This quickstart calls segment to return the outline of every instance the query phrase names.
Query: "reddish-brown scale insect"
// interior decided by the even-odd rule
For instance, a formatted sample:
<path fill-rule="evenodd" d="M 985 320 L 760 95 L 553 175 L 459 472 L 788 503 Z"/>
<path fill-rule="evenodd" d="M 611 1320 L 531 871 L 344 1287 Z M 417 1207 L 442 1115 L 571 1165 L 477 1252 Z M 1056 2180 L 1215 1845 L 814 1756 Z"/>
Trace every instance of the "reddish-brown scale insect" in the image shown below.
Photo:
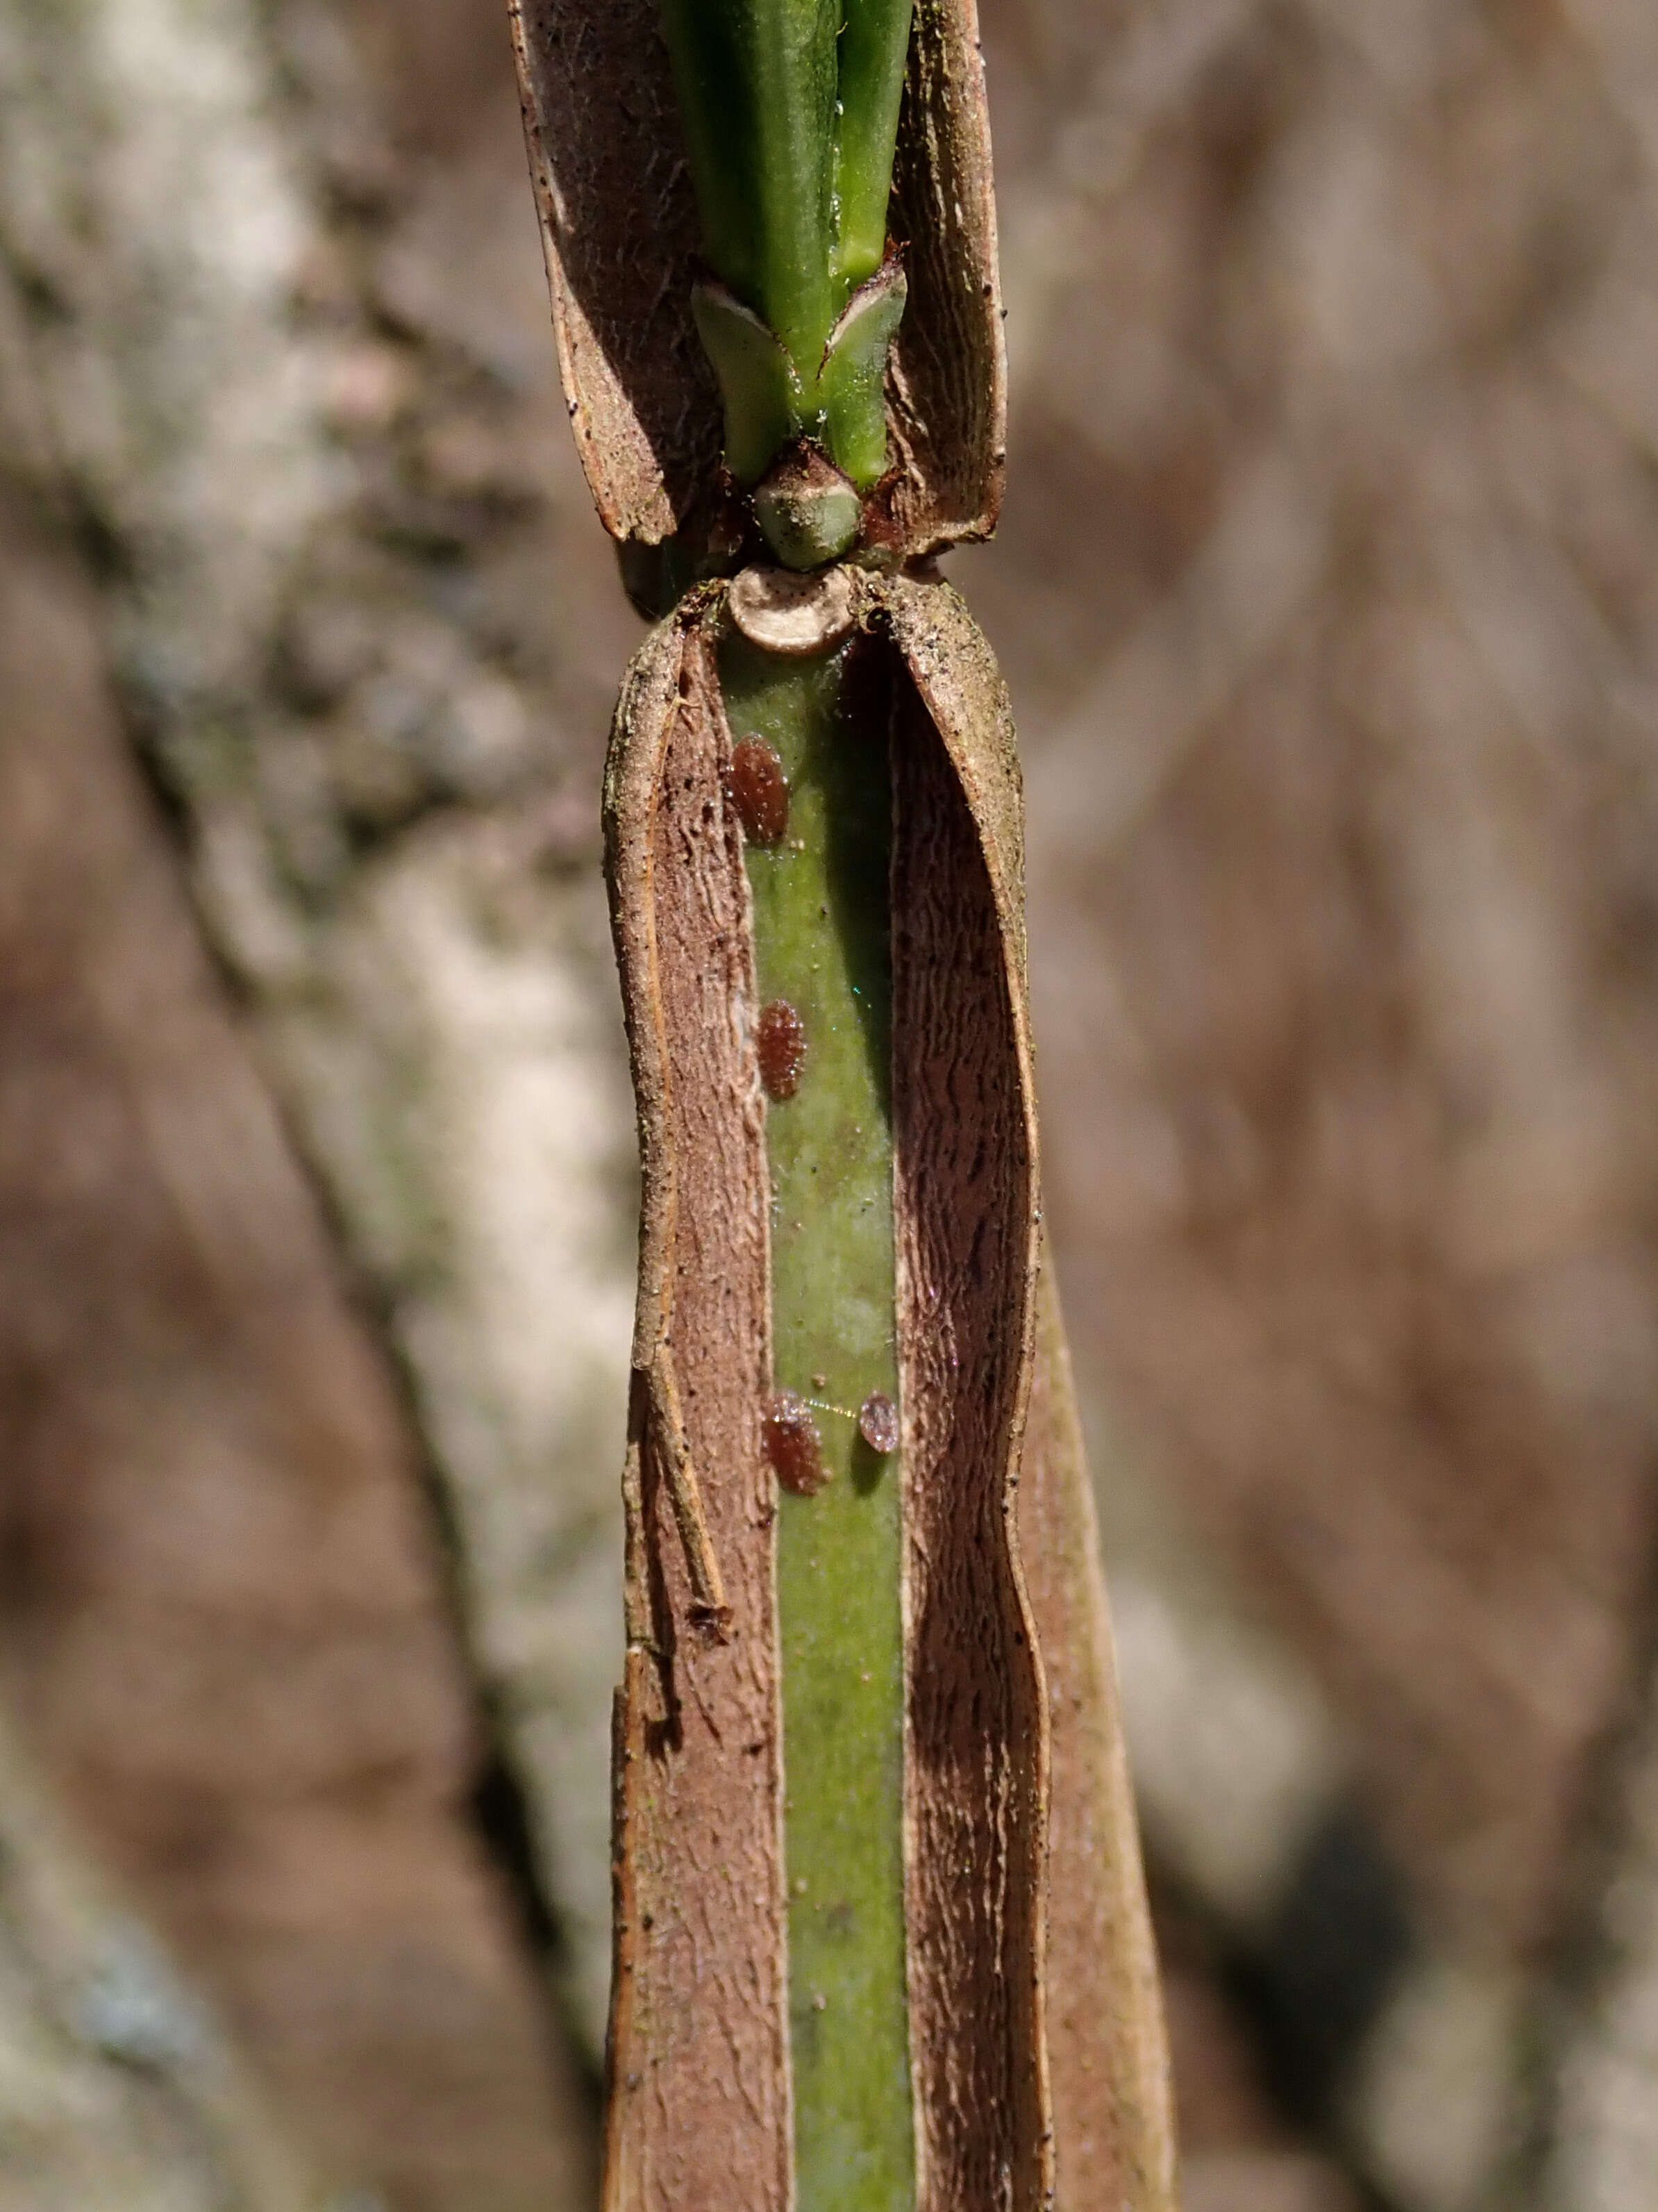
<path fill-rule="evenodd" d="M 726 779 L 727 793 L 737 811 L 746 837 L 752 842 L 768 847 L 780 842 L 786 832 L 789 807 L 788 785 L 779 755 L 760 738 L 746 738 L 735 745 Z"/>
<path fill-rule="evenodd" d="M 782 1486 L 798 1495 L 812 1496 L 829 1480 L 829 1471 L 824 1463 L 819 1431 L 804 1401 L 793 1391 L 782 1391 L 768 1402 L 762 1421 L 762 1439 L 767 1456 Z"/>
<path fill-rule="evenodd" d="M 756 1048 L 762 1082 L 773 1100 L 786 1100 L 796 1094 L 806 1052 L 805 1031 L 801 1018 L 791 1004 L 781 999 L 768 1002 L 760 1012 L 756 1027 Z"/>
<path fill-rule="evenodd" d="M 879 1391 L 870 1394 L 865 1401 L 859 1414 L 859 1428 L 864 1441 L 873 1453 L 884 1456 L 896 1449 L 901 1438 L 896 1409 L 890 1396 Z"/>

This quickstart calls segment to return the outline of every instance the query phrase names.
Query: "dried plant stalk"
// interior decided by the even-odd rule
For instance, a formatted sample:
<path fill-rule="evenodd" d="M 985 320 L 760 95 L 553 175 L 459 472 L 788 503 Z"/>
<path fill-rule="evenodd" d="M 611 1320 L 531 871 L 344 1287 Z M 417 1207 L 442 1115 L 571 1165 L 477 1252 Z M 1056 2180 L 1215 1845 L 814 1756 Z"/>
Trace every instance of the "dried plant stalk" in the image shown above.
<path fill-rule="evenodd" d="M 737 290 L 709 301 L 654 1 L 514 0 L 515 32 L 569 408 L 600 514 L 624 548 L 666 547 L 655 588 L 693 580 L 634 659 L 617 711 L 604 794 L 609 882 L 639 1109 L 644 1200 L 626 1501 L 628 1656 L 616 1728 L 615 1940 L 605 2212 L 666 2212 L 718 2196 L 756 2212 L 1032 2212 L 1174 2205 L 1166 2059 L 1084 1468 L 1057 1304 L 1040 1288 L 1040 1187 L 1026 987 L 1019 775 L 1008 701 L 988 648 L 952 590 L 914 568 L 932 548 L 989 530 L 999 496 L 1005 395 L 983 83 L 971 0 L 917 0 L 890 216 L 907 281 L 841 266 L 837 215 L 805 170 L 765 183 L 798 115 L 824 109 L 835 58 L 803 10 L 796 76 L 764 0 L 668 0 L 711 259 Z M 750 95 L 705 76 L 726 20 L 757 40 L 741 66 L 776 86 L 778 137 L 744 151 L 785 233 L 822 228 L 826 263 L 802 288 L 716 168 L 722 105 Z M 817 1388 L 825 1401 L 870 1388 L 902 1438 L 894 1516 L 850 1504 L 847 1450 L 802 1428 Z M 871 872 L 868 794 L 847 784 L 770 862 L 751 849 L 811 752 L 839 738 L 890 811 L 889 867 Z M 858 312 L 886 353 L 884 425 L 835 415 L 835 347 Z M 863 1022 L 879 1072 L 811 1030 L 890 977 L 890 1023 Z M 851 1951 L 824 1938 L 793 1876 L 833 1865 Z M 896 1835 L 865 1773 L 885 1759 L 902 1738 Z M 867 0 L 878 69 L 891 69 L 892 0 Z M 865 857 L 836 888 L 834 811 Z M 883 1934 L 882 1886 L 898 1872 L 902 1929 Z M 909 2101 L 893 2103 L 892 2063 L 907 2039 Z M 761 538 L 806 579 L 762 574 Z M 808 1012 L 763 1000 L 792 976 Z M 810 2006 L 847 2005 L 817 2034 Z M 845 544 L 856 566 L 816 566 Z"/>

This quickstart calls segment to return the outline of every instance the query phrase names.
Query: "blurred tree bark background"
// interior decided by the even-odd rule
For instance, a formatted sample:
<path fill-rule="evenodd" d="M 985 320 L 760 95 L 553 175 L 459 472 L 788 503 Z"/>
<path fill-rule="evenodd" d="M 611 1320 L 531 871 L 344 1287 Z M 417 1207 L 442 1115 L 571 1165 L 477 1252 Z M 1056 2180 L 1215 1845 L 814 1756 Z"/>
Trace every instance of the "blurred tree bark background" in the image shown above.
<path fill-rule="evenodd" d="M 635 635 L 564 432 L 501 10 L 451 0 L 0 0 L 0 2212 L 78 2205 L 518 2212 L 588 2198 L 606 1965 L 607 1710 L 621 1643 L 617 1496 L 632 1272 L 632 1123 L 598 868 L 597 781 L 611 695 Z M 1658 23 L 1637 1 L 986 0 L 1014 382 L 1009 501 L 998 544 L 958 562 L 1014 688 L 1029 763 L 1034 965 L 1054 1231 L 1090 1406 L 1129 1722 L 1159 1902 L 1191 2212 L 1513 2205 L 1604 2212 L 1658 2200 Z"/>

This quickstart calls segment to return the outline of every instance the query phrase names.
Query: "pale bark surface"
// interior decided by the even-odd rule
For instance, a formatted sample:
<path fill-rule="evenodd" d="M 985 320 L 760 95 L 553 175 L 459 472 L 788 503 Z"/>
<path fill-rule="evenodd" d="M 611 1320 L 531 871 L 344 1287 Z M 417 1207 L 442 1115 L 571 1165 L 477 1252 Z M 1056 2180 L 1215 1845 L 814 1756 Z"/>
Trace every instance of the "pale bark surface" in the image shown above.
<path fill-rule="evenodd" d="M 223 2032 L 126 1900 L 118 1900 L 67 1834 L 8 1724 L 0 1729 L 0 2203 L 7 2212 L 316 2212 L 322 2197 L 268 2106 L 249 2082 Z"/>
<path fill-rule="evenodd" d="M 414 26 L 302 7 L 265 18 L 229 1 L 208 9 L 8 10 L 4 156 L 12 401 L 41 488 L 89 517 L 118 573 L 108 601 L 128 702 L 185 814 L 197 892 L 218 952 L 246 994 L 270 1070 L 388 1325 L 461 1528 L 456 1564 L 483 1675 L 523 1778 L 576 2013 L 596 2049 L 607 1981 L 606 1716 L 622 1646 L 616 1481 L 623 1429 L 631 1125 L 604 934 L 595 799 L 604 715 L 635 629 L 609 574 L 563 562 L 561 535 L 586 505 L 554 404 L 545 309 L 502 24 L 480 61 L 434 12 Z"/>
<path fill-rule="evenodd" d="M 199 941 L 167 838 L 137 779 L 104 673 L 89 595 L 51 544 L 7 518 L 0 553 L 0 972 L 6 1044 L 0 1077 L 0 1392 L 7 1436 L 0 1686 L 48 1780 L 203 1988 L 273 2096 L 320 2190 L 376 2189 L 390 2202 L 519 2211 L 589 2185 L 587 2098 L 525 1959 L 517 1905 L 468 1814 L 483 1753 L 410 1434 L 380 1351 L 347 1294 L 326 1230 Z M 141 2149 L 172 2104 L 179 2177 L 144 2186 L 204 2191 L 216 2160 L 243 2203 L 298 2204 L 218 2155 L 210 2078 L 193 2083 L 191 2000 L 144 1993 L 141 1937 L 120 2006 L 154 2013 L 155 2053 L 137 2017 L 125 2091 L 83 2064 L 90 2112 Z M 39 2187 L 60 2204 L 100 2186 L 90 2136 L 81 2180 L 44 2164 Z M 21 1903 L 54 1872 L 27 1827 L 15 1877 Z M 23 2147 L 7 2126 L 0 2202 Z M 118 1923 L 102 1940 L 121 1973 Z"/>

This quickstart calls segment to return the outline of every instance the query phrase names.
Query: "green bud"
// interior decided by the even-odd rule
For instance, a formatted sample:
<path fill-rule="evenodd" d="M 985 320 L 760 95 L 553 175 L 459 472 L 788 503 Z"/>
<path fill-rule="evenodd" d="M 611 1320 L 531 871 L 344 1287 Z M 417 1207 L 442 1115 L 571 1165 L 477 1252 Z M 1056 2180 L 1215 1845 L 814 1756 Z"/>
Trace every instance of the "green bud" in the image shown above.
<path fill-rule="evenodd" d="M 805 442 L 785 451 L 754 492 L 755 514 L 767 543 L 780 562 L 791 569 L 808 571 L 839 559 L 855 542 L 860 527 L 861 503 L 856 489 L 816 446 Z"/>

